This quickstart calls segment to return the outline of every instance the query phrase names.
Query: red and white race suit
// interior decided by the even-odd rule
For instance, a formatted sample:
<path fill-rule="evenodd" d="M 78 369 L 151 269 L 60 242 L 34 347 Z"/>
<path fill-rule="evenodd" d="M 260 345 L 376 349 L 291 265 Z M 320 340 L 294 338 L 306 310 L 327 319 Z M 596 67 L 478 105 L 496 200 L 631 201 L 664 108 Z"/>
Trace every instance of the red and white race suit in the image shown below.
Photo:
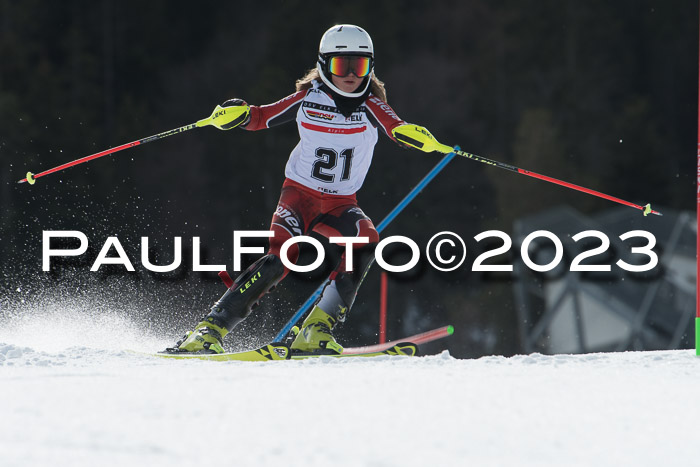
<path fill-rule="evenodd" d="M 363 184 L 372 160 L 374 148 L 378 138 L 376 128 L 381 128 L 383 132 L 393 140 L 392 129 L 406 123 L 397 116 L 388 104 L 372 94 L 348 117 L 343 116 L 337 108 L 331 95 L 321 88 L 317 81 L 312 88 L 297 92 L 273 104 L 250 107 L 251 120 L 244 128 L 248 130 L 258 130 L 268 128 L 296 119 L 300 140 L 291 153 L 285 171 L 285 177 L 320 193 L 338 195 L 351 195 L 357 192 Z"/>

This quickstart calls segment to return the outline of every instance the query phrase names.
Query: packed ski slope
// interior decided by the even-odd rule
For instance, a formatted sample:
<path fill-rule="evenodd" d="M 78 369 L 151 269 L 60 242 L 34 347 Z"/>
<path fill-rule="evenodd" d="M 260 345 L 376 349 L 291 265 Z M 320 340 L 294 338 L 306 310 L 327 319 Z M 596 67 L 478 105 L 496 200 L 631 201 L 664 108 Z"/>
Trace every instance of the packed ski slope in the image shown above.
<path fill-rule="evenodd" d="M 696 430 L 700 407 L 694 400 L 700 391 L 700 359 L 691 351 L 648 352 L 582 355 L 489 357 L 472 360 L 453 359 L 448 353 L 423 357 L 381 357 L 370 359 L 291 361 L 263 363 L 162 360 L 117 348 L 125 341 L 107 340 L 96 331 L 85 345 L 76 346 L 70 329 L 53 326 L 44 329 L 0 330 L 0 466 L 122 466 L 126 465 L 357 466 L 620 466 L 697 465 Z M 168 343 L 153 337 L 133 335 L 130 345 L 137 350 L 156 350 Z"/>

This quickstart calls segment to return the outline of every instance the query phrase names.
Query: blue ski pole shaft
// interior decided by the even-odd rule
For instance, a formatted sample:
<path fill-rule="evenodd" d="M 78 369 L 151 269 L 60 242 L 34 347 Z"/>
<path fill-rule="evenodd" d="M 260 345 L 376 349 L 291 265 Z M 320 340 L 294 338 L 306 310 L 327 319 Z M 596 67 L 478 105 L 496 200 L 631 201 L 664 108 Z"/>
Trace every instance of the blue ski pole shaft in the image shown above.
<path fill-rule="evenodd" d="M 380 223 L 376 228 L 378 233 L 381 233 L 393 220 L 433 179 L 455 156 L 455 152 L 449 152 L 404 198 Z M 325 283 L 320 285 L 313 294 L 306 300 L 292 317 L 279 332 L 273 341 L 281 341 L 288 334 L 291 329 L 299 320 L 311 307 L 320 296 L 323 290 Z M 456 145 L 455 150 L 461 149 Z"/>

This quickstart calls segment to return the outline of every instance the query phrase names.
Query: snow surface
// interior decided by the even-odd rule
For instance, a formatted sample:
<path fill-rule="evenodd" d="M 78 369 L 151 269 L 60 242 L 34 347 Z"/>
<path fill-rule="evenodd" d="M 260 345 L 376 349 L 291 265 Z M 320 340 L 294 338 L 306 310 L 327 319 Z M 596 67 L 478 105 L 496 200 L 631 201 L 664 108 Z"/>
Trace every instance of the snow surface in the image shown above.
<path fill-rule="evenodd" d="M 299 466 L 618 466 L 699 465 L 695 436 L 700 407 L 694 399 L 700 391 L 700 360 L 691 350 L 578 355 L 491 357 L 469 360 L 454 359 L 447 353 L 423 357 L 381 357 L 370 359 L 329 359 L 261 363 L 164 360 L 117 349 L 117 341 L 69 347 L 71 326 L 49 337 L 35 329 L 28 333 L 0 331 L 0 456 L 1 466 L 177 466 L 182 465 Z M 140 338 L 137 350 L 158 350 L 169 342 Z"/>

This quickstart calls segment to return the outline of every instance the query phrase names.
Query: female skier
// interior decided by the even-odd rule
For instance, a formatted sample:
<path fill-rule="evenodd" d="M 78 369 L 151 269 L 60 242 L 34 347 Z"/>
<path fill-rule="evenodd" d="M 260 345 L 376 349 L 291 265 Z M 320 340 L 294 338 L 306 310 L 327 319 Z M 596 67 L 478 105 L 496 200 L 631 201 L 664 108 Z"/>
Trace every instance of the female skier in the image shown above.
<path fill-rule="evenodd" d="M 331 332 L 336 324 L 343 321 L 352 305 L 367 268 L 379 236 L 372 222 L 357 205 L 356 193 L 362 185 L 369 168 L 377 138 L 377 127 L 399 144 L 391 131 L 405 124 L 387 104 L 384 86 L 373 73 L 374 55 L 372 39 L 364 29 L 353 25 L 336 25 L 328 30 L 321 39 L 317 67 L 297 81 L 295 93 L 273 104 L 261 106 L 249 106 L 244 100 L 232 99 L 223 104 L 224 108 L 234 107 L 241 112 L 240 127 L 252 131 L 269 128 L 296 119 L 300 141 L 290 154 L 278 205 L 273 215 L 270 229 L 273 233 L 267 254 L 241 273 L 204 319 L 169 351 L 186 352 L 223 353 L 222 338 L 249 314 L 260 298 L 278 284 L 288 272 L 280 260 L 280 252 L 285 240 L 314 231 L 326 237 L 357 237 L 357 243 L 353 243 L 353 256 L 360 259 L 358 266 L 351 269 L 344 259 L 329 277 L 322 294 L 305 320 L 291 347 L 293 351 L 313 352 L 322 350 L 340 353 L 343 349 L 335 340 Z M 296 244 L 286 252 L 292 264 L 298 259 L 299 250 Z M 425 129 L 411 125 L 417 132 Z"/>

